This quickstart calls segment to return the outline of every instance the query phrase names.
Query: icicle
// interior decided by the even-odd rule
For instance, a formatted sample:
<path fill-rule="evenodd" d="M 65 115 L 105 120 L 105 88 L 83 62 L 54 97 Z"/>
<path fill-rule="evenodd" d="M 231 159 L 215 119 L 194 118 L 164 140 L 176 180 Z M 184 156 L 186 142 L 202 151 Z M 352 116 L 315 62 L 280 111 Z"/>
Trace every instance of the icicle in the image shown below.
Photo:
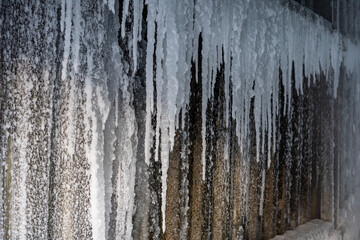
<path fill-rule="evenodd" d="M 60 27 L 62 32 L 64 31 L 65 25 L 64 26 L 65 22 L 65 18 L 66 6 L 66 2 L 68 1 L 62 1 L 61 6 L 61 12 Z"/>
<path fill-rule="evenodd" d="M 142 31 L 142 15 L 144 7 L 144 0 L 139 0 L 139 12 L 138 27 L 138 41 L 141 41 L 142 39 L 141 33 Z"/>
<path fill-rule="evenodd" d="M 133 12 L 134 18 L 133 22 L 132 39 L 133 43 L 132 44 L 133 61 L 134 65 L 133 72 L 133 76 L 135 75 L 137 68 L 137 57 L 138 49 L 139 31 L 139 25 L 141 25 L 141 21 L 142 11 L 141 13 L 142 6 L 139 5 L 143 3 L 142 2 L 141 0 L 133 0 Z"/>
<path fill-rule="evenodd" d="M 177 108 L 176 119 L 178 119 L 178 115 L 183 106 L 185 106 L 188 102 L 189 97 L 190 81 L 190 64 L 189 57 L 192 50 L 190 46 L 192 39 L 189 32 L 191 28 L 192 19 L 192 15 L 189 14 L 190 10 L 190 6 L 189 0 L 185 1 L 181 1 L 176 3 L 176 13 L 175 19 L 179 38 L 178 43 L 179 44 L 178 49 L 178 59 L 177 63 L 178 67 L 177 75 L 178 83 L 178 92 L 177 96 L 176 101 Z M 179 121 L 176 121 L 176 128 L 183 127 L 178 125 Z M 183 118 L 185 115 L 184 108 L 182 112 Z M 184 118 L 182 122 L 184 125 Z"/>
<path fill-rule="evenodd" d="M 333 86 L 334 90 L 334 96 L 336 99 L 337 95 L 337 88 L 339 83 L 340 73 L 340 67 L 342 59 L 340 42 L 340 38 L 339 34 L 334 34 L 335 36 L 331 38 L 331 49 L 330 51 L 331 65 L 334 72 L 333 80 L 334 82 Z"/>
<path fill-rule="evenodd" d="M 65 24 L 64 28 L 65 32 L 64 47 L 64 55 L 62 65 L 62 78 L 63 82 L 66 78 L 67 74 L 67 66 L 68 60 L 70 53 L 71 30 L 72 10 L 72 0 L 67 0 L 66 3 L 66 10 L 64 10 L 65 14 L 64 12 L 65 21 L 64 19 Z"/>
<path fill-rule="evenodd" d="M 203 4 L 205 5 L 203 9 L 204 14 L 200 16 L 200 20 L 203 24 L 202 33 L 202 40 L 203 38 L 202 47 L 202 52 L 200 53 L 202 57 L 202 80 L 201 78 L 202 84 L 202 114 L 201 112 L 202 120 L 202 157 L 201 155 L 202 163 L 202 179 L 205 180 L 206 164 L 205 156 L 206 154 L 206 111 L 208 102 L 209 94 L 208 92 L 210 79 L 209 72 L 209 67 L 208 63 L 209 59 L 209 41 L 210 39 L 208 35 L 211 32 L 210 27 L 210 23 L 211 9 L 208 4 Z"/>
<path fill-rule="evenodd" d="M 129 9 L 129 1 L 131 0 L 124 0 L 123 3 L 123 10 L 121 24 L 121 37 L 124 38 L 125 36 L 125 24 Z"/>
<path fill-rule="evenodd" d="M 82 31 L 80 23 L 81 16 L 80 1 L 76 1 L 75 4 L 73 13 L 74 17 L 74 27 L 72 51 L 73 51 L 74 57 L 73 63 L 75 74 L 78 72 L 79 65 L 80 45 L 80 36 Z"/>
<path fill-rule="evenodd" d="M 162 95 L 167 99 L 162 99 L 163 112 L 161 118 L 161 142 L 162 180 L 162 208 L 163 222 L 162 230 L 165 231 L 165 215 L 167 182 L 167 174 L 169 163 L 169 153 L 172 149 L 174 144 L 176 115 L 177 111 L 176 101 L 179 89 L 177 76 L 178 70 L 179 37 L 175 20 L 176 3 L 171 1 L 166 3 L 166 9 L 165 28 L 170 30 L 166 32 L 165 46 L 166 48 L 165 59 L 166 79 L 163 79 L 167 82 L 162 87 Z"/>
<path fill-rule="evenodd" d="M 107 3 L 110 10 L 115 14 L 115 0 L 107 0 Z"/>
<path fill-rule="evenodd" d="M 224 82 L 224 87 L 225 93 L 224 91 L 225 99 L 225 110 L 224 115 L 225 127 L 227 128 L 229 125 L 229 113 L 230 95 L 229 91 L 230 79 L 231 57 L 231 52 L 230 54 L 231 46 L 230 48 L 231 36 L 231 30 L 233 26 L 233 8 L 232 1 L 225 1 L 223 7 L 226 11 L 222 17 L 221 18 L 222 20 L 222 24 L 221 28 L 223 32 L 222 34 L 223 40 L 222 38 L 222 43 L 224 58 L 225 69 L 224 76 L 225 84 Z"/>
<path fill-rule="evenodd" d="M 152 142 L 152 133 L 151 135 L 152 130 L 151 123 L 152 115 L 154 108 L 154 103 L 153 96 L 154 92 L 153 79 L 153 70 L 154 64 L 153 59 L 155 40 L 154 36 L 155 32 L 155 7 L 152 3 L 152 1 L 147 0 L 148 8 L 148 15 L 147 20 L 148 24 L 147 35 L 148 42 L 147 47 L 146 72 L 146 109 L 145 132 L 145 163 L 149 165 L 150 154 L 150 150 L 153 145 Z"/>
<path fill-rule="evenodd" d="M 176 102 L 179 89 L 179 85 L 177 77 L 178 70 L 179 48 L 179 36 L 176 25 L 174 16 L 175 14 L 176 7 L 174 3 L 169 2 L 167 5 L 167 11 L 168 15 L 166 17 L 166 28 L 172 30 L 167 32 L 166 37 L 166 44 L 167 52 L 165 65 L 167 70 L 167 74 L 168 86 L 167 92 L 168 102 L 167 100 L 168 108 L 168 116 L 170 120 L 169 132 L 170 138 L 171 150 L 174 143 L 173 141 L 175 133 L 175 125 L 177 109 Z M 168 14 L 174 11 L 174 15 Z"/>

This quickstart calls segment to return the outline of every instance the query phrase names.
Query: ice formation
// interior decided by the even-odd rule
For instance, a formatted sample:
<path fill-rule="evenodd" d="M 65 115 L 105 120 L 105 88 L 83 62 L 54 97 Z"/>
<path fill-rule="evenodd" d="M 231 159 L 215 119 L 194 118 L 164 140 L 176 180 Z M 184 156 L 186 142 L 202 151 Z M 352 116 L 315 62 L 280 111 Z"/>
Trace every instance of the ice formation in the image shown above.
<path fill-rule="evenodd" d="M 224 72 L 222 125 L 228 132 L 235 121 L 235 140 L 227 133 L 221 146 L 225 171 L 230 172 L 231 145 L 238 144 L 244 157 L 249 156 L 252 145 L 250 134 L 254 134 L 256 163 L 261 164 L 263 155 L 267 154 L 266 167 L 261 172 L 259 213 L 262 217 L 265 198 L 266 169 L 270 168 L 274 154 L 279 151 L 277 142 L 277 117 L 292 113 L 293 85 L 297 95 L 304 95 L 306 84 L 316 86 L 316 79 L 323 75 L 331 89 L 332 98 L 337 99 L 340 78 L 348 79 L 347 86 L 353 89 L 349 106 L 360 104 L 360 26 L 359 15 L 352 19 L 340 18 L 342 9 L 338 3 L 334 9 L 337 17 L 335 27 L 320 17 L 291 1 L 233 0 L 176 1 L 156 0 L 93 1 L 89 0 L 52 0 L 45 3 L 0 1 L 1 52 L 0 127 L 1 192 L 0 239 L 49 238 L 120 239 L 160 237 L 166 230 L 167 187 L 171 155 L 175 150 L 177 132 L 185 130 L 192 91 L 191 80 L 194 73 L 201 95 L 201 181 L 206 182 L 207 149 L 215 147 L 206 140 L 218 126 L 208 127 L 207 112 L 214 99 L 218 74 Z M 189 202 L 188 177 L 184 175 L 180 184 L 186 197 L 182 199 L 184 220 L 182 236 L 187 237 Z M 352 143 L 359 140 L 359 109 L 345 111 L 346 117 L 343 126 L 353 123 Z M 184 133 L 180 153 L 182 161 L 188 161 L 189 137 Z M 284 86 L 284 102 L 279 104 L 279 78 Z M 360 12 L 360 4 L 356 1 L 347 0 L 348 5 Z M 160 207 L 160 213 L 153 213 L 152 205 Z M 350 149 L 352 159 L 360 152 Z M 140 232 L 141 227 L 150 228 L 149 232 Z M 191 167 L 188 162 L 181 167 L 187 170 Z M 245 182 L 250 183 L 250 177 L 244 174 Z M 346 76 L 341 76 L 343 68 Z"/>

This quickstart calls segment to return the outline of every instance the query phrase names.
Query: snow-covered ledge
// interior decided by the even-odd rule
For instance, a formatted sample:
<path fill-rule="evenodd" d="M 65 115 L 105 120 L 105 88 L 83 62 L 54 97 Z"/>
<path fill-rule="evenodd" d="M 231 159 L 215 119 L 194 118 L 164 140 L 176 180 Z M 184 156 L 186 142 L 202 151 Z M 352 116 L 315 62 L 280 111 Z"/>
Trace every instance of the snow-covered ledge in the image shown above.
<path fill-rule="evenodd" d="M 272 238 L 272 240 L 283 240 L 287 239 L 298 240 L 341 240 L 342 238 L 340 232 L 337 230 L 335 230 L 332 223 L 323 221 L 318 219 L 316 219 L 308 222 L 295 228 L 294 230 L 290 230 L 281 235 Z"/>

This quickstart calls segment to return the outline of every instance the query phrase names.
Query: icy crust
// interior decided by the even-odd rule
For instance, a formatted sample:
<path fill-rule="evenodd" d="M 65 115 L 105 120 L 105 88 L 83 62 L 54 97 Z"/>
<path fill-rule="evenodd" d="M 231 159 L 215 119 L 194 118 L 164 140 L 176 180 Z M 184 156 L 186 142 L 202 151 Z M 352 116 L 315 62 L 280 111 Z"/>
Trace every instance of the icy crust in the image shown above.
<path fill-rule="evenodd" d="M 208 0 L 195 2 L 188 0 L 181 1 L 147 0 L 148 12 L 147 21 L 148 37 L 146 68 L 146 86 L 147 96 L 145 142 L 145 162 L 149 164 L 150 152 L 154 135 L 155 137 L 155 158 L 161 155 L 162 169 L 163 204 L 162 202 L 163 219 L 165 219 L 166 180 L 169 152 L 173 147 L 175 129 L 177 125 L 178 115 L 181 109 L 186 109 L 189 96 L 190 61 L 194 61 L 197 69 L 202 68 L 201 79 L 196 79 L 202 83 L 202 154 L 203 178 L 205 178 L 206 120 L 206 106 L 214 91 L 216 73 L 221 63 L 225 63 L 225 95 L 226 99 L 224 112 L 226 127 L 231 116 L 236 120 L 237 136 L 242 152 L 248 148 L 249 121 L 251 99 L 254 99 L 257 162 L 267 142 L 268 163 L 270 167 L 270 154 L 276 150 L 273 140 L 276 136 L 275 127 L 276 116 L 280 114 L 278 104 L 278 92 L 279 68 L 281 68 L 285 90 L 285 111 L 289 111 L 291 96 L 291 73 L 293 62 L 295 67 L 295 85 L 298 93 L 303 93 L 304 77 L 313 79 L 322 72 L 333 87 L 333 96 L 337 97 L 340 67 L 343 63 L 349 74 L 359 72 L 359 46 L 335 31 L 331 30 L 329 23 L 304 8 L 296 11 L 280 1 L 246 0 L 226 1 Z M 134 14 L 133 39 L 137 38 L 138 24 L 141 19 L 140 9 L 137 1 L 133 1 Z M 157 99 L 156 106 L 157 115 L 155 132 L 151 129 L 151 117 L 155 107 L 153 96 L 156 88 Z M 233 101 L 230 117 L 229 101 L 231 81 Z M 124 1 L 123 21 L 127 15 L 128 1 Z M 202 37 L 202 51 L 198 53 L 200 33 Z M 137 57 L 134 52 L 134 66 L 137 67 Z M 202 58 L 201 67 L 198 58 L 200 54 Z M 225 157 L 228 150 L 225 143 Z M 156 74 L 152 71 L 156 66 Z M 137 45 L 132 46 L 135 50 Z M 161 132 L 161 142 L 159 137 Z"/>
<path fill-rule="evenodd" d="M 338 240 L 342 239 L 340 233 L 341 232 L 339 232 L 333 228 L 333 224 L 329 222 L 327 222 L 320 220 L 316 219 L 311 221 L 297 227 L 293 230 L 290 230 L 281 235 L 272 238 L 272 240 L 284 240 L 288 239 L 297 240 Z"/>
<path fill-rule="evenodd" d="M 10 189 L 6 197 L 5 212 L 1 211 L 1 225 L 6 226 L 6 230 L 1 228 L 0 239 L 14 238 L 26 239 L 66 238 L 92 236 L 96 239 L 104 239 L 104 188 L 102 166 L 103 156 L 104 126 L 109 110 L 107 81 L 100 58 L 103 47 L 103 26 L 102 21 L 104 17 L 90 12 L 103 13 L 102 5 L 89 5 L 88 1 L 75 1 L 67 0 L 60 3 L 53 1 L 41 4 L 33 2 L 9 5 L 9 11 L 16 13 L 6 24 L 11 27 L 1 29 L 6 37 L 6 48 L 0 47 L 7 63 L 6 86 L 9 95 L 6 100 L 8 108 L 5 114 L 5 121 L 9 123 L 5 128 L 9 141 L 4 154 L 2 149 L 1 157 L 8 156 L 6 166 L 9 171 L 1 177 L 7 180 L 8 185 L 1 188 Z M 59 22 L 57 16 L 58 10 L 61 10 Z M 48 228 L 49 223 L 55 227 Z"/>
<path fill-rule="evenodd" d="M 47 203 L 48 166 L 50 134 L 49 130 L 52 102 L 47 100 L 51 99 L 52 86 L 52 69 L 49 63 L 54 60 L 53 49 L 49 44 L 48 40 L 56 35 L 52 26 L 52 19 L 45 23 L 39 15 L 43 10 L 42 6 L 34 5 L 32 9 L 28 6 L 20 6 L 15 11 L 5 1 L 2 7 L 7 9 L 0 14 L 1 37 L 0 56 L 5 61 L 1 63 L 0 112 L 1 125 L 0 164 L 1 168 L 0 199 L 1 208 L 0 213 L 0 239 L 12 238 L 23 239 L 33 236 L 40 238 L 45 238 L 47 230 L 48 202 Z M 31 41 L 30 35 L 35 31 L 39 36 L 44 37 L 44 30 L 49 33 L 42 43 L 42 49 L 36 49 L 38 43 Z M 31 224 L 37 225 L 37 229 L 27 227 Z M 20 23 L 25 25 L 21 28 L 14 27 Z M 17 39 L 15 33 L 22 36 L 21 39 Z M 49 17 L 50 13 L 46 13 L 43 17 Z M 44 59 L 44 55 L 48 55 L 49 59 Z M 11 61 L 13 56 L 18 61 Z M 4 225 L 10 226 L 5 230 Z M 1 26 L 10 26 L 5 29 Z M 38 145 L 39 138 L 42 142 Z M 10 17 L 4 17 L 7 13 Z M 31 18 L 32 24 L 28 24 Z M 36 191 L 37 195 L 31 194 Z"/>
<path fill-rule="evenodd" d="M 5 61 L 1 70 L 2 76 L 0 102 L 1 126 L 0 165 L 1 163 L 0 226 L 0 239 L 34 239 L 59 238 L 107 239 L 110 222 L 110 214 L 114 216 L 116 237 L 130 239 L 132 231 L 132 218 L 135 198 L 134 194 L 135 178 L 136 121 L 132 104 L 133 100 L 131 84 L 134 80 L 124 69 L 123 53 L 118 44 L 117 31 L 120 27 L 115 11 L 118 7 L 118 2 L 113 1 L 95 2 L 91 0 L 76 1 L 72 0 L 57 1 L 53 0 L 42 4 L 34 2 L 19 3 L 1 2 L 0 22 L 1 26 L 1 56 Z M 111 207 L 111 197 L 115 198 L 117 207 Z M 139 12 L 144 4 L 139 1 Z"/>

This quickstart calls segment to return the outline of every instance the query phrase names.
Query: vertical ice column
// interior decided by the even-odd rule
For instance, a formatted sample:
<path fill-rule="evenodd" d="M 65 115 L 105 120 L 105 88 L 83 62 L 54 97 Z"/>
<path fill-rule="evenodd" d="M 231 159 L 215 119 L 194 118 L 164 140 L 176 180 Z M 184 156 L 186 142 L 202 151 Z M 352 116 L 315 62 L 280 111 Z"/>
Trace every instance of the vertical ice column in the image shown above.
<path fill-rule="evenodd" d="M 105 5 L 98 3 L 92 5 L 90 4 L 82 9 L 83 13 L 83 36 L 82 43 L 86 50 L 85 60 L 86 72 L 84 72 L 85 84 L 84 89 L 86 96 L 86 101 L 85 105 L 86 109 L 84 118 L 87 137 L 86 152 L 86 157 L 89 164 L 90 184 L 90 216 L 90 220 L 92 228 L 92 235 L 94 239 L 105 239 L 105 223 L 105 194 L 104 157 L 104 137 L 105 124 L 109 114 L 110 103 L 108 99 L 107 78 L 105 71 L 104 59 L 102 57 L 104 54 L 105 28 L 104 24 L 105 12 Z"/>

